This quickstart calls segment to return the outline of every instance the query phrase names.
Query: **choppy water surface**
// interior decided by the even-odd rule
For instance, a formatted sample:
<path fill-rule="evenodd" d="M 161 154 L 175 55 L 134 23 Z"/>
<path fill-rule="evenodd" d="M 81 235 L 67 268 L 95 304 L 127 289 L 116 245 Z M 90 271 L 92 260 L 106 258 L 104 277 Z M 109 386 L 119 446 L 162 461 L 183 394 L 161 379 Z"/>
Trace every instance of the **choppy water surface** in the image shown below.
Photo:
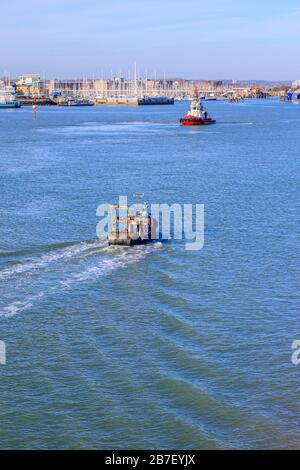
<path fill-rule="evenodd" d="M 291 364 L 291 343 L 300 338 L 299 317 L 299 201 L 300 107 L 269 100 L 234 104 L 213 102 L 206 104 L 218 121 L 217 126 L 195 129 L 180 128 L 178 121 L 187 105 L 128 108 L 39 109 L 37 122 L 33 122 L 31 109 L 0 112 L 1 217 L 0 234 L 0 339 L 7 343 L 7 365 L 0 367 L 0 448 L 300 448 L 299 367 Z M 96 239 L 96 207 L 103 202 L 116 202 L 119 195 L 129 195 L 143 191 L 149 202 L 205 203 L 205 248 L 200 251 L 187 251 L 181 241 L 130 248 L 108 248 L 106 242 Z"/>

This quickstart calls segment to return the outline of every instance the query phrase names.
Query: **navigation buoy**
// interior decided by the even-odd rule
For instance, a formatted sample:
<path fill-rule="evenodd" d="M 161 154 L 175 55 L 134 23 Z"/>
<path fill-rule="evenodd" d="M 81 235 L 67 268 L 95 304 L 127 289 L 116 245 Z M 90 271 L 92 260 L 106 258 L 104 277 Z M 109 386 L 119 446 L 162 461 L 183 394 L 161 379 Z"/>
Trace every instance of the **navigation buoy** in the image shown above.
<path fill-rule="evenodd" d="M 32 107 L 34 115 L 34 120 L 36 120 L 37 112 L 37 110 L 36 97 L 34 99 L 34 103 Z"/>

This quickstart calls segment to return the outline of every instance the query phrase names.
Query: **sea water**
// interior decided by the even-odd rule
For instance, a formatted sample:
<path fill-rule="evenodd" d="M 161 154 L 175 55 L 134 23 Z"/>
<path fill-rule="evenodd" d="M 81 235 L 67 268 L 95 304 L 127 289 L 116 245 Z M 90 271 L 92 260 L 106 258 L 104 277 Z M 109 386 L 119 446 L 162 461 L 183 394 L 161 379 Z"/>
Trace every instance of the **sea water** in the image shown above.
<path fill-rule="evenodd" d="M 237 103 L 209 102 L 206 107 L 217 120 L 216 126 L 193 128 L 179 127 L 179 120 L 189 106 L 185 101 L 171 106 L 67 108 L 39 108 L 36 121 L 30 108 L 0 111 L 0 339 L 6 345 L 6 364 L 0 365 L 0 448 L 83 449 L 169 448 L 192 449 L 229 448 L 300 448 L 300 410 L 299 399 L 300 367 L 291 362 L 293 340 L 300 339 L 299 314 L 299 247 L 300 107 L 270 99 Z M 186 251 L 184 241 L 178 240 L 130 248 L 108 247 L 105 239 L 99 240 L 96 235 L 98 204 L 118 202 L 118 196 L 143 192 L 149 203 L 205 204 L 205 244 L 201 251 Z"/>

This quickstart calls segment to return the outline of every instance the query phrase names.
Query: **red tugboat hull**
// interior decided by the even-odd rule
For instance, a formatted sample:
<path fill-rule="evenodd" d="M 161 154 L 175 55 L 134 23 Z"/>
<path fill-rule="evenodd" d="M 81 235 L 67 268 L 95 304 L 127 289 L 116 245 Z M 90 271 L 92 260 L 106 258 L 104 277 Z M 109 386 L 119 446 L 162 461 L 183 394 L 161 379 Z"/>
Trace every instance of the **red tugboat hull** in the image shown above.
<path fill-rule="evenodd" d="M 184 126 L 194 126 L 211 125 L 216 123 L 216 120 L 211 118 L 193 118 L 189 116 L 187 116 L 180 119 L 180 124 Z"/>

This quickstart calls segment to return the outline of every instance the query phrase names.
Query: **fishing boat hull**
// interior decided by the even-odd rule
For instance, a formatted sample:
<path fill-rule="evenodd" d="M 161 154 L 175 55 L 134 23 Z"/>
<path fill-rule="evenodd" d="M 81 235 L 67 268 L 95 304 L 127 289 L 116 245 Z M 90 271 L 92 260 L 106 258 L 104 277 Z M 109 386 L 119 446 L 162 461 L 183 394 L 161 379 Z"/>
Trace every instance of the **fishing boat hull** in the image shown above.
<path fill-rule="evenodd" d="M 148 238 L 144 238 L 146 239 L 140 237 L 136 238 L 132 238 L 126 233 L 111 233 L 108 237 L 108 245 L 110 246 L 114 245 L 125 246 L 132 246 L 144 244 L 149 243 L 150 240 L 151 242 L 151 233 Z"/>
<path fill-rule="evenodd" d="M 188 116 L 180 119 L 180 124 L 184 126 L 198 126 L 211 125 L 216 123 L 216 120 L 211 118 L 192 118 Z"/>

